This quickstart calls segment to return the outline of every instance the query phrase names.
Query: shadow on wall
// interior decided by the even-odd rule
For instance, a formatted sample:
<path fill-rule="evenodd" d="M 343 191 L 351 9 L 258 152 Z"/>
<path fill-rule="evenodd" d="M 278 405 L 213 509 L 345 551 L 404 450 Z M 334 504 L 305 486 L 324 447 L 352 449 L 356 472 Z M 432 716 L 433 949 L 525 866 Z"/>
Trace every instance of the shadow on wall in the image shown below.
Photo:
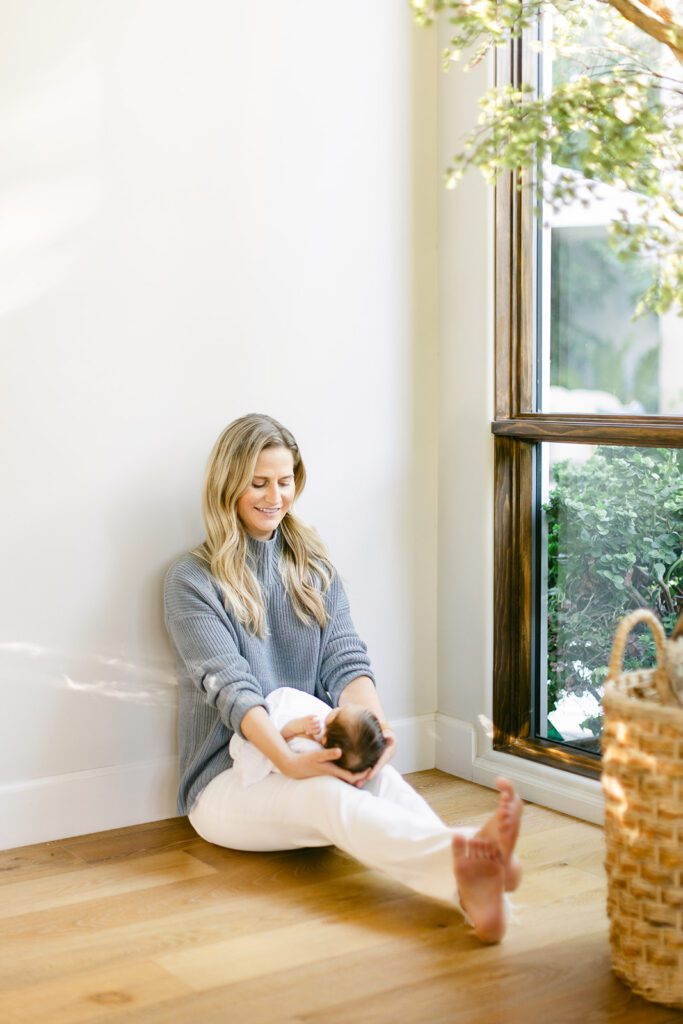
<path fill-rule="evenodd" d="M 0 721 L 0 786 L 110 767 L 173 757 L 176 752 L 177 684 L 173 654 L 163 625 L 162 594 L 164 574 L 173 557 L 183 549 L 179 536 L 188 536 L 197 526 L 186 522 L 191 507 L 189 502 L 174 514 L 171 505 L 155 538 L 140 524 L 160 522 L 138 506 L 132 530 L 130 513 L 115 506 L 99 519 L 94 536 L 91 528 L 83 542 L 101 556 L 75 560 L 89 574 L 65 589 L 57 636 L 64 635 L 64 645 L 53 646 L 33 640 L 0 641 L 0 685 L 3 695 L 3 715 Z"/>
<path fill-rule="evenodd" d="M 0 642 L 0 684 L 3 694 L 4 713 L 0 734 L 0 785 L 168 756 L 174 753 L 177 697 L 177 684 L 171 663 L 142 664 L 100 654 L 73 654 L 28 643 Z"/>
<path fill-rule="evenodd" d="M 165 667 L 145 666 L 118 658 L 95 654 L 72 655 L 30 643 L 14 642 L 0 642 L 0 650 L 3 665 L 2 676 L 18 678 L 25 674 L 27 658 L 37 666 L 30 674 L 41 674 L 69 690 L 97 694 L 142 705 L 168 707 L 175 706 L 177 683 L 176 676 Z"/>

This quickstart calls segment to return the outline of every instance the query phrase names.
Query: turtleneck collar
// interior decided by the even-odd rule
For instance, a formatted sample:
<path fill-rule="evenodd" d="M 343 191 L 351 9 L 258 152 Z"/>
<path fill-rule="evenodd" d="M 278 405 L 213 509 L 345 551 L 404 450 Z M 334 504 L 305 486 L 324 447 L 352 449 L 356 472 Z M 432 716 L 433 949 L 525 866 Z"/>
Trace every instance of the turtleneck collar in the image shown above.
<path fill-rule="evenodd" d="M 265 580 L 269 578 L 277 568 L 281 546 L 281 539 L 279 526 L 271 539 L 264 541 L 259 541 L 247 534 L 248 559 L 258 579 Z"/>

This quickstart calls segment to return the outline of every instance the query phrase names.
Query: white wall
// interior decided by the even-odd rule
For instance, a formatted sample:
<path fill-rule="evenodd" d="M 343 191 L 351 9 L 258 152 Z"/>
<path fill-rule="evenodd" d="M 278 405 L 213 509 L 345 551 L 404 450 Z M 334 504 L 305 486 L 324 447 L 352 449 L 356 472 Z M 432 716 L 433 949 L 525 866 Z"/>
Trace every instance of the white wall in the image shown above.
<path fill-rule="evenodd" d="M 481 681 L 492 676 L 492 557 L 493 441 L 490 427 L 493 416 L 493 235 L 491 193 L 479 175 L 471 171 L 454 191 L 440 192 L 440 322 L 441 328 L 439 418 L 439 572 L 438 583 L 439 665 L 438 710 L 473 721 L 479 713 L 491 714 L 489 701 L 482 691 Z M 487 68 L 484 62 L 465 76 L 458 65 L 440 80 L 439 165 L 446 168 L 464 133 L 477 122 L 477 99 L 487 87 Z"/>
<path fill-rule="evenodd" d="M 3 472 L 2 589 L 0 623 L 0 849 L 175 814 L 175 689 L 160 607 L 162 575 L 171 558 L 201 539 L 200 492 L 204 463 L 216 435 L 235 415 L 265 410 L 290 426 L 301 444 L 311 479 L 299 512 L 319 528 L 348 584 L 357 627 L 369 644 L 388 714 L 395 720 L 433 714 L 436 706 L 437 308 L 436 217 L 440 180 L 436 140 L 437 36 L 413 28 L 408 9 L 392 0 L 327 5 L 308 0 L 205 0 L 192 4 L 178 0 L 0 0 L 2 182 L 0 440 Z"/>

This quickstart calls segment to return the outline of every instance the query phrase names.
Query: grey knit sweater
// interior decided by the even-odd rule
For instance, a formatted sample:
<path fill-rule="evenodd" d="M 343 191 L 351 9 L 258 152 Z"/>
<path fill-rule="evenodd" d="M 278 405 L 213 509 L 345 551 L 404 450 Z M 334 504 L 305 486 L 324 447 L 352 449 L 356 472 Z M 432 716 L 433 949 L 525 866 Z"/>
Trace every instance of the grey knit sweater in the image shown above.
<path fill-rule="evenodd" d="M 224 606 L 221 588 L 203 560 L 187 553 L 174 562 L 166 576 L 164 591 L 165 623 L 177 656 L 179 685 L 179 717 L 178 722 L 180 778 L 177 802 L 178 814 L 188 814 L 195 799 L 212 778 L 232 765 L 227 746 L 246 712 L 256 706 L 265 706 L 264 696 L 279 686 L 296 687 L 336 706 L 344 686 L 362 674 L 374 679 L 366 647 L 355 631 L 343 586 L 337 572 L 324 598 L 330 619 L 324 629 L 298 620 L 278 569 L 281 550 L 281 536 L 278 528 L 271 540 L 260 542 L 250 537 L 248 557 L 262 589 L 266 610 L 267 636 L 261 639 L 247 631 Z"/>

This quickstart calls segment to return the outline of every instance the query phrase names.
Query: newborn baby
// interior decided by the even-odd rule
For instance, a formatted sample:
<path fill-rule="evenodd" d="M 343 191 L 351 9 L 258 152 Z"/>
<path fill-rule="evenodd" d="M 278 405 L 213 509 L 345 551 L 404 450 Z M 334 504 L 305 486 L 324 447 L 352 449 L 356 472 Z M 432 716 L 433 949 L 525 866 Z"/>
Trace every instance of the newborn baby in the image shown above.
<path fill-rule="evenodd" d="M 376 765 L 387 743 L 376 715 L 361 705 L 349 704 L 334 709 L 314 696 L 290 687 L 280 687 L 266 696 L 265 702 L 273 724 L 294 751 L 301 752 L 312 749 L 339 747 L 343 753 L 334 763 L 354 773 L 364 771 Z M 230 741 L 229 752 L 233 760 L 233 768 L 239 775 L 243 786 L 252 785 L 276 769 L 272 762 L 251 743 L 234 733 Z"/>

